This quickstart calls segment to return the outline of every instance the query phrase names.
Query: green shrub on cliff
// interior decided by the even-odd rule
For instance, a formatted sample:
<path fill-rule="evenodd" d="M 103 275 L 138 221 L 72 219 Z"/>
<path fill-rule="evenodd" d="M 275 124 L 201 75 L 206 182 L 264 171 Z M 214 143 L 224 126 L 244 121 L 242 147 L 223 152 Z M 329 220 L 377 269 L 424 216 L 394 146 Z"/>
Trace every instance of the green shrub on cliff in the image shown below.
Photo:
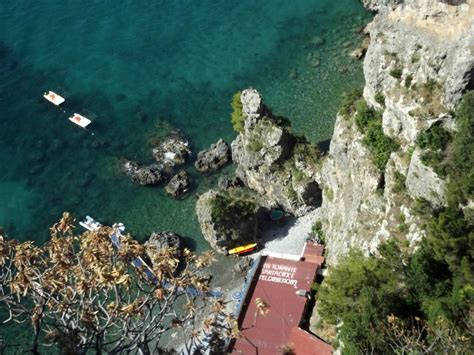
<path fill-rule="evenodd" d="M 397 66 L 390 70 L 389 74 L 393 77 L 397 79 L 400 79 L 402 77 L 403 69 L 401 67 Z"/>
<path fill-rule="evenodd" d="M 421 148 L 425 149 L 429 149 L 434 151 L 439 150 L 444 150 L 451 139 L 451 134 L 440 125 L 435 125 L 427 130 L 419 134 L 416 140 L 416 142 Z"/>
<path fill-rule="evenodd" d="M 242 113 L 241 92 L 240 90 L 233 95 L 231 103 L 232 110 L 231 117 L 231 122 L 233 127 L 236 132 L 242 132 L 244 128 L 244 118 Z"/>
<path fill-rule="evenodd" d="M 382 92 L 377 92 L 374 97 L 375 101 L 381 105 L 383 107 L 385 107 L 385 97 Z"/>
<path fill-rule="evenodd" d="M 445 157 L 445 151 L 452 139 L 451 134 L 440 125 L 434 125 L 427 130 L 419 134 L 416 141 L 419 147 L 427 150 L 421 157 L 422 162 L 426 165 L 430 166 L 439 175 L 444 177 L 447 173 L 446 169 L 446 165 L 443 161 Z"/>
<path fill-rule="evenodd" d="M 399 149 L 399 145 L 391 138 L 385 135 L 382 128 L 381 122 L 374 121 L 369 124 L 366 134 L 363 140 L 363 142 L 368 148 L 371 154 L 371 159 L 375 166 L 382 171 L 384 170 L 391 153 Z"/>
<path fill-rule="evenodd" d="M 342 102 L 341 107 L 339 111 L 342 116 L 346 118 L 347 118 L 352 115 L 355 111 L 355 103 L 361 98 L 363 93 L 362 89 L 358 88 L 353 90 L 349 93 L 344 93 Z"/>
<path fill-rule="evenodd" d="M 381 113 L 377 111 L 373 108 L 368 105 L 364 99 L 361 99 L 356 102 L 356 110 L 355 121 L 357 126 L 362 133 L 365 133 L 368 127 L 369 123 L 383 119 L 382 118 Z"/>
<path fill-rule="evenodd" d="M 371 154 L 371 159 L 376 167 L 383 171 L 392 151 L 393 152 L 397 150 L 399 146 L 394 140 L 383 133 L 382 124 L 382 117 L 381 113 L 368 105 L 365 100 L 361 99 L 356 104 L 356 108 L 357 112 L 355 116 L 355 122 L 360 131 L 365 134 L 362 142 L 369 150 Z"/>
<path fill-rule="evenodd" d="M 256 204 L 251 200 L 247 198 L 243 197 L 232 196 L 227 193 L 222 192 L 214 196 L 216 197 L 212 200 L 211 209 L 211 214 L 212 218 L 221 221 L 228 221 L 231 223 L 237 220 L 242 219 L 246 219 L 254 215 L 256 210 Z"/>

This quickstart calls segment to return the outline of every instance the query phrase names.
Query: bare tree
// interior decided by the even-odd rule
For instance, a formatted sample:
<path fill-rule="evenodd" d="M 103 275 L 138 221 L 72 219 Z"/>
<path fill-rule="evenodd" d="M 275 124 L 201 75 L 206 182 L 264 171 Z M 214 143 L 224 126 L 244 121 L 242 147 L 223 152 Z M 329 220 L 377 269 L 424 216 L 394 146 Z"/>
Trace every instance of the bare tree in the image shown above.
<path fill-rule="evenodd" d="M 384 338 L 387 343 L 396 353 L 403 354 L 413 354 L 418 353 L 422 354 L 449 353 L 457 354 L 472 353 L 473 349 L 473 323 L 474 307 L 472 307 L 463 315 L 463 320 L 466 324 L 466 330 L 470 333 L 461 334 L 459 328 L 449 323 L 445 318 L 439 317 L 435 324 L 430 325 L 424 320 L 418 317 L 413 317 L 408 320 L 402 320 L 392 314 L 387 317 L 387 321 L 381 328 Z"/>
<path fill-rule="evenodd" d="M 29 350 L 35 354 L 39 353 L 40 346 L 56 345 L 62 353 L 86 354 L 89 350 L 99 354 L 104 352 L 114 354 L 132 352 L 147 354 L 159 352 L 161 336 L 171 329 L 190 324 L 198 331 L 198 323 L 195 299 L 209 291 L 209 284 L 202 272 L 212 261 L 212 253 L 196 256 L 188 250 L 184 251 L 180 260 L 173 248 L 160 250 L 150 254 L 148 264 L 142 258 L 146 258 L 145 247 L 127 235 L 120 238 L 120 249 L 113 245 L 110 238 L 114 231 L 111 227 L 103 227 L 97 231 L 75 234 L 72 217 L 66 212 L 60 221 L 51 228 L 51 239 L 43 246 L 37 246 L 32 242 L 20 243 L 0 235 L 0 305 L 5 307 L 8 316 L 3 322 L 32 323 L 34 336 Z M 230 337 L 232 324 L 218 325 L 227 329 Z M 208 302 L 205 297 L 198 303 L 204 308 Z M 208 326 L 215 327 L 219 324 L 211 322 Z"/>

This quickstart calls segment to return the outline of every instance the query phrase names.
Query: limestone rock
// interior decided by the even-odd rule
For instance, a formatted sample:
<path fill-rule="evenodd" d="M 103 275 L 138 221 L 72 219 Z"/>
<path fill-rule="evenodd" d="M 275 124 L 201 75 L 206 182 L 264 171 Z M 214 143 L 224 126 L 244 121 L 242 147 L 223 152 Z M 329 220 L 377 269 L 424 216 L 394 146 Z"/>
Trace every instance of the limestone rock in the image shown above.
<path fill-rule="evenodd" d="M 163 139 L 159 141 L 157 145 L 152 149 L 153 156 L 157 161 L 160 164 L 167 167 L 173 167 L 177 165 L 181 165 L 185 163 L 191 152 L 188 141 L 181 133 L 177 131 L 173 131 L 167 136 Z"/>
<path fill-rule="evenodd" d="M 246 121 L 251 121 L 255 118 L 259 117 L 263 107 L 262 103 L 262 99 L 260 93 L 256 90 L 252 88 L 248 88 L 250 89 L 243 90 L 241 96 L 242 109 L 242 113 L 246 119 Z"/>
<path fill-rule="evenodd" d="M 356 59 L 361 59 L 364 55 L 366 51 L 366 49 L 362 47 L 359 47 L 355 49 L 350 53 L 350 56 Z"/>
<path fill-rule="evenodd" d="M 129 160 L 124 160 L 122 163 L 122 168 L 132 181 L 141 185 L 152 185 L 160 183 L 164 178 L 161 169 L 158 165 L 154 164 L 149 166 L 141 166 L 137 163 Z"/>
<path fill-rule="evenodd" d="M 421 197 L 429 201 L 433 207 L 439 208 L 446 204 L 445 190 L 446 184 L 431 168 L 423 164 L 421 160 L 421 151 L 417 148 L 413 153 L 406 180 L 406 186 L 411 196 L 416 197 Z"/>
<path fill-rule="evenodd" d="M 196 169 L 201 172 L 205 172 L 214 171 L 222 167 L 228 163 L 230 159 L 231 155 L 229 146 L 226 142 L 221 139 L 219 139 L 217 143 L 211 145 L 209 148 L 198 153 L 197 158 L 195 165 Z"/>
<path fill-rule="evenodd" d="M 241 245 L 256 241 L 258 228 L 258 221 L 256 217 L 256 205 L 251 201 L 229 195 L 227 193 L 210 190 L 199 197 L 196 206 L 196 212 L 204 238 L 210 243 L 211 247 L 221 253 L 226 253 L 228 249 Z"/>
<path fill-rule="evenodd" d="M 405 238 L 413 244 L 424 236 L 423 224 L 407 207 L 412 198 L 424 197 L 437 207 L 445 204 L 444 188 L 445 182 L 420 160 L 421 151 L 415 150 L 411 156 L 418 134 L 437 122 L 450 129 L 454 128 L 449 113 L 459 101 L 463 92 L 474 87 L 474 58 L 472 44 L 474 40 L 474 7 L 472 1 L 412 0 L 362 0 L 367 7 L 378 12 L 366 29 L 371 38 L 364 60 L 364 72 L 365 80 L 364 97 L 368 103 L 383 112 L 382 122 L 383 132 L 400 143 L 400 151 L 392 153 L 384 171 L 379 171 L 373 167 L 367 149 L 362 142 L 363 137 L 356 127 L 352 118 L 337 117 L 329 154 L 323 165 L 320 180 L 323 191 L 323 223 L 328 249 L 327 261 L 330 265 L 336 263 L 352 248 L 358 248 L 367 253 L 376 253 L 379 243 L 396 234 L 400 216 L 404 215 L 408 229 Z M 397 194 L 392 188 L 403 179 L 406 191 Z M 375 101 L 376 94 L 385 96 L 385 106 L 381 105 Z"/>
<path fill-rule="evenodd" d="M 218 188 L 221 190 L 226 190 L 231 188 L 240 187 L 244 186 L 244 185 L 241 179 L 236 176 L 235 176 L 231 178 L 227 176 L 222 176 L 218 181 Z"/>
<path fill-rule="evenodd" d="M 246 186 L 255 191 L 260 195 L 265 207 L 279 206 L 289 213 L 299 216 L 304 214 L 321 204 L 321 190 L 315 179 L 317 175 L 315 163 L 319 158 L 309 143 L 299 142 L 291 135 L 285 122 L 272 116 L 268 110 L 263 109 L 246 118 L 244 129 L 231 144 L 233 161 L 237 165 L 236 176 L 242 180 Z M 254 95 L 260 97 L 259 105 L 264 107 L 261 101 L 260 95 L 252 91 Z"/>
<path fill-rule="evenodd" d="M 151 253 L 159 253 L 163 249 L 168 248 L 172 248 L 176 249 L 177 253 L 181 253 L 181 252 L 184 247 L 183 240 L 181 236 L 175 233 L 169 232 L 153 232 L 150 236 L 148 240 L 145 244 L 146 252 L 152 260 Z"/>
<path fill-rule="evenodd" d="M 191 180 L 187 172 L 183 170 L 181 170 L 181 171 L 171 178 L 171 179 L 165 188 L 168 193 L 175 197 L 178 197 L 189 191 L 191 183 Z"/>

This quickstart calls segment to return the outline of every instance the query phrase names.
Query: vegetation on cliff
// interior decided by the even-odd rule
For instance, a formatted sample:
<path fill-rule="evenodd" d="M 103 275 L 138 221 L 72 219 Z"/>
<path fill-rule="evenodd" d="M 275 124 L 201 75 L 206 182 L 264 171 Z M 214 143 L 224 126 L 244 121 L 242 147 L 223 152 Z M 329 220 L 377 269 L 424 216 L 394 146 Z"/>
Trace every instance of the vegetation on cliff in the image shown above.
<path fill-rule="evenodd" d="M 215 196 L 211 203 L 211 214 L 213 219 L 220 221 L 220 223 L 226 224 L 233 223 L 237 219 L 247 219 L 255 215 L 257 207 L 256 203 L 248 197 L 231 194 L 225 191 L 222 191 Z"/>
<path fill-rule="evenodd" d="M 399 147 L 395 140 L 385 135 L 382 128 L 382 114 L 378 111 L 371 107 L 369 107 L 365 100 L 361 99 L 356 102 L 356 109 L 355 122 L 360 131 L 364 134 L 363 143 L 369 150 L 371 155 L 371 159 L 376 167 L 382 171 L 384 170 L 390 156 L 391 152 L 398 150 Z"/>
<path fill-rule="evenodd" d="M 239 133 L 243 131 L 244 127 L 244 117 L 242 113 L 242 108 L 243 108 L 241 100 L 241 96 L 242 92 L 238 91 L 233 95 L 231 103 L 232 112 L 231 113 L 231 122 L 233 127 L 235 131 Z"/>
<path fill-rule="evenodd" d="M 380 246 L 377 257 L 365 257 L 360 251 L 352 251 L 346 259 L 333 269 L 318 292 L 320 314 L 326 322 L 338 326 L 338 336 L 348 353 L 435 353 L 439 352 L 470 353 L 474 350 L 473 339 L 474 315 L 474 220 L 471 206 L 474 192 L 474 143 L 472 136 L 474 129 L 474 92 L 466 93 L 456 112 L 457 131 L 448 145 L 446 134 L 436 128 L 420 136 L 419 144 L 435 149 L 445 147 L 451 154 L 443 154 L 444 164 L 449 181 L 447 191 L 448 205 L 438 210 L 434 210 L 425 204 L 417 213 L 426 214 L 427 226 L 427 235 L 413 252 L 404 242 L 391 240 Z M 375 114 L 370 113 L 358 119 L 362 123 L 372 120 Z"/>

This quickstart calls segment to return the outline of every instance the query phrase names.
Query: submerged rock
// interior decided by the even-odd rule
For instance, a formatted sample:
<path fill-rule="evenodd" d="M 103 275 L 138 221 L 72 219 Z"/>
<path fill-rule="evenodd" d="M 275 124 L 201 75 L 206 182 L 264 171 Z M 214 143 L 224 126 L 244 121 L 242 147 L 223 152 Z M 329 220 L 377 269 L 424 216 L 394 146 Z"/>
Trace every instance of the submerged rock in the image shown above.
<path fill-rule="evenodd" d="M 366 49 L 362 47 L 359 47 L 355 49 L 350 53 L 350 56 L 356 59 L 361 59 L 364 55 L 366 51 Z"/>
<path fill-rule="evenodd" d="M 312 45 L 318 47 L 316 46 L 320 46 L 324 44 L 325 42 L 324 38 L 323 38 L 319 36 L 316 36 L 312 38 L 310 42 L 311 44 Z"/>
<path fill-rule="evenodd" d="M 231 157 L 230 149 L 227 143 L 220 138 L 217 143 L 211 145 L 209 148 L 198 153 L 197 158 L 195 165 L 196 169 L 201 172 L 205 172 L 214 171 L 222 167 L 228 163 Z"/>
<path fill-rule="evenodd" d="M 160 166 L 155 164 L 148 166 L 141 166 L 137 163 L 129 160 L 124 160 L 122 164 L 122 168 L 132 181 L 141 185 L 152 185 L 160 183 L 164 178 Z"/>
<path fill-rule="evenodd" d="M 182 169 L 179 173 L 172 177 L 168 184 L 166 185 L 165 190 L 170 194 L 175 197 L 176 197 L 180 196 L 190 190 L 191 180 L 187 172 L 183 170 Z"/>

